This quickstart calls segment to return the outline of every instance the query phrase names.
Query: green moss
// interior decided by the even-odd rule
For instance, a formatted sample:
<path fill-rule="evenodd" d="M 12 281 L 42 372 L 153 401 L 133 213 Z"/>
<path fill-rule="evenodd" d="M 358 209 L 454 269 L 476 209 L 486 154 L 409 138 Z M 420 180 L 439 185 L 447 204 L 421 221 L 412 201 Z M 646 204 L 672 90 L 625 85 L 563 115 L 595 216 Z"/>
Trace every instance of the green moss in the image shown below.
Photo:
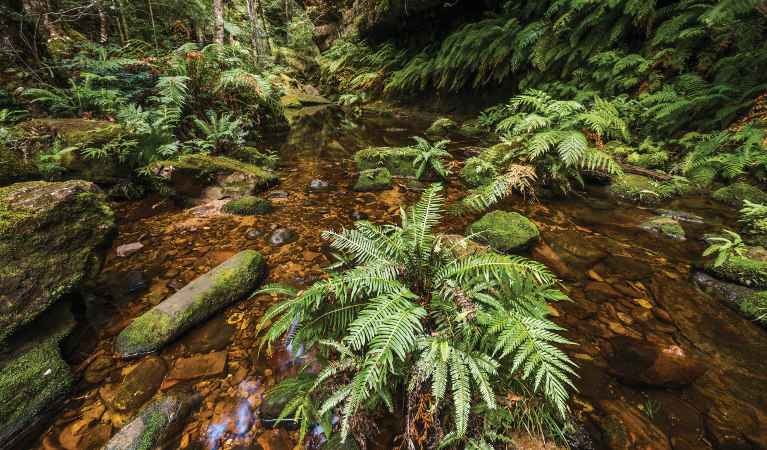
<path fill-rule="evenodd" d="M 664 235 L 678 239 L 685 240 L 685 233 L 682 227 L 675 219 L 661 215 L 646 219 L 640 224 L 640 228 L 658 232 Z"/>
<path fill-rule="evenodd" d="M 383 167 L 387 169 L 392 176 L 407 177 L 414 177 L 416 173 L 414 165 L 415 158 L 418 156 L 418 152 L 411 148 L 379 147 L 366 149 L 357 152 L 354 157 L 354 160 L 357 170 L 362 171 Z"/>
<path fill-rule="evenodd" d="M 255 148 L 251 147 L 243 146 L 230 151 L 227 155 L 229 157 L 246 163 L 253 164 L 266 170 L 273 171 L 276 167 L 276 163 L 274 159 L 262 153 Z"/>
<path fill-rule="evenodd" d="M 513 252 L 525 249 L 534 242 L 538 240 L 540 236 L 538 229 L 531 221 L 518 213 L 514 212 L 493 211 L 487 214 L 477 221 L 467 227 L 465 235 L 482 244 L 487 245 L 500 252 Z"/>
<path fill-rule="evenodd" d="M 705 265 L 706 270 L 713 275 L 725 280 L 737 283 L 754 288 L 767 288 L 767 261 L 763 261 L 737 256 L 729 256 L 719 267 L 714 267 L 712 260 Z"/>
<path fill-rule="evenodd" d="M 115 353 L 122 358 L 131 358 L 155 352 L 174 340 L 189 329 L 254 290 L 264 277 L 266 272 L 266 264 L 261 254 L 252 250 L 247 250 L 237 254 L 225 262 L 197 279 L 132 322 L 120 333 L 115 341 Z"/>
<path fill-rule="evenodd" d="M 360 172 L 360 174 L 357 182 L 353 189 L 360 192 L 375 191 L 386 190 L 392 188 L 392 179 L 391 174 L 388 169 L 384 168 L 378 169 L 371 169 Z"/>
<path fill-rule="evenodd" d="M 767 194 L 753 186 L 743 183 L 736 183 L 722 188 L 714 192 L 712 196 L 712 199 L 718 202 L 738 206 L 742 206 L 745 200 L 755 203 L 767 204 Z"/>
<path fill-rule="evenodd" d="M 664 169 L 669 159 L 668 153 L 664 151 L 654 153 L 644 154 L 633 152 L 629 153 L 625 161 L 629 164 L 650 169 Z"/>
<path fill-rule="evenodd" d="M 514 147 L 504 144 L 497 144 L 484 150 L 478 155 L 468 159 L 459 173 L 459 177 L 465 182 L 471 185 L 476 186 L 486 185 L 492 182 L 496 175 L 502 171 L 503 160 Z"/>
<path fill-rule="evenodd" d="M 658 203 L 663 197 L 666 190 L 662 184 L 647 177 L 634 174 L 624 174 L 613 179 L 610 183 L 607 188 L 612 194 L 624 199 L 645 204 L 651 204 Z"/>
<path fill-rule="evenodd" d="M 267 200 L 257 197 L 249 197 L 245 198 L 231 200 L 224 205 L 222 211 L 233 214 L 242 215 L 255 215 L 264 214 L 270 212 L 274 209 L 272 204 Z"/>
<path fill-rule="evenodd" d="M 748 297 L 744 298 L 740 304 L 741 313 L 748 318 L 762 325 L 767 326 L 767 291 L 759 291 Z"/>
<path fill-rule="evenodd" d="M 442 135 L 456 128 L 457 126 L 453 121 L 447 118 L 438 118 L 425 132 L 425 134 L 430 135 Z"/>
<path fill-rule="evenodd" d="M 302 107 L 301 102 L 293 95 L 287 95 L 280 98 L 280 102 L 285 108 L 292 109 L 298 109 Z"/>

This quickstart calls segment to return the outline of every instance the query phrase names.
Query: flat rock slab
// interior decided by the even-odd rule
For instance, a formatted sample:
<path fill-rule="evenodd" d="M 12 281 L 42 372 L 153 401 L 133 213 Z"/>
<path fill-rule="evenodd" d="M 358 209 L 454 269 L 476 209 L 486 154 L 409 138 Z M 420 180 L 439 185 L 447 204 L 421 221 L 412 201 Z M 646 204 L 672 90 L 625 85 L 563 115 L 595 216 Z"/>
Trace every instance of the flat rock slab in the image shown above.
<path fill-rule="evenodd" d="M 255 290 L 266 275 L 266 264 L 261 254 L 253 250 L 246 250 L 235 255 L 207 273 L 201 276 L 129 324 L 118 336 L 115 342 L 115 352 L 119 358 L 131 358 L 155 352 L 174 340 L 194 326 L 209 318 L 224 308 Z"/>
<path fill-rule="evenodd" d="M 168 370 L 166 362 L 161 357 L 153 355 L 130 367 L 124 369 L 122 378 L 119 383 L 112 384 L 102 387 L 99 391 L 99 395 L 102 400 L 111 410 L 123 413 L 134 413 L 156 394 Z"/>
<path fill-rule="evenodd" d="M 154 448 L 178 448 L 178 443 L 188 419 L 199 407 L 201 400 L 199 396 L 188 393 L 175 392 L 162 397 L 145 407 L 129 422 L 112 437 L 102 450 L 148 450 Z"/>
<path fill-rule="evenodd" d="M 218 375 L 224 372 L 226 365 L 227 355 L 227 351 L 220 351 L 209 354 L 199 355 L 186 358 L 182 358 L 178 360 L 169 373 L 167 377 L 170 380 L 190 380 Z"/>

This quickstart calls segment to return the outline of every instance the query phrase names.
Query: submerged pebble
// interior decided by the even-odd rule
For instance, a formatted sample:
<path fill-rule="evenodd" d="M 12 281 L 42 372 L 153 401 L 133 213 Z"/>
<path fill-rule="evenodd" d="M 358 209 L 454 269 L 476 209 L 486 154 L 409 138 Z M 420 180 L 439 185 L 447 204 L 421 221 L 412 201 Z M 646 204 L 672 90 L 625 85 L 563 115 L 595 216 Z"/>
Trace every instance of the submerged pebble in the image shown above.
<path fill-rule="evenodd" d="M 268 242 L 272 245 L 278 246 L 287 244 L 294 241 L 297 237 L 295 233 L 291 231 L 286 228 L 277 228 L 271 232 L 268 238 Z"/>

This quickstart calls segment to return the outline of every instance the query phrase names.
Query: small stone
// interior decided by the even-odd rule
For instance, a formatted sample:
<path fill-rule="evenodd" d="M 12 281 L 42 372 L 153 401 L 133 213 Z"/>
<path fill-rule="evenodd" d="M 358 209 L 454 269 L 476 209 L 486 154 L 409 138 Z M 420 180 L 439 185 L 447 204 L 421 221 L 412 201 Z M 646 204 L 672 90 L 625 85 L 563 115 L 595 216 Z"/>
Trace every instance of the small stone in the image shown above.
<path fill-rule="evenodd" d="M 173 278 L 177 277 L 180 273 L 180 269 L 176 268 L 171 268 L 162 276 L 165 278 Z"/>
<path fill-rule="evenodd" d="M 101 449 L 110 439 L 112 431 L 112 424 L 97 424 L 97 425 L 87 430 L 81 443 L 80 444 L 80 448 L 84 450 L 94 450 Z"/>
<path fill-rule="evenodd" d="M 268 242 L 272 245 L 277 246 L 285 245 L 294 241 L 298 238 L 295 233 L 285 228 L 277 228 L 272 231 L 268 238 Z"/>
<path fill-rule="evenodd" d="M 133 242 L 133 243 L 121 245 L 117 247 L 116 252 L 117 256 L 122 258 L 127 257 L 135 253 L 144 248 L 144 244 L 140 242 Z"/>
<path fill-rule="evenodd" d="M 267 198 L 286 198 L 290 195 L 287 191 L 283 190 L 272 190 L 274 191 L 270 191 L 267 195 Z"/>
<path fill-rule="evenodd" d="M 226 365 L 227 351 L 221 351 L 213 353 L 178 359 L 175 364 L 168 374 L 167 380 L 190 380 L 194 379 L 214 376 L 223 373 Z"/>
<path fill-rule="evenodd" d="M 673 320 L 669 314 L 665 311 L 659 308 L 655 307 L 654 306 L 651 310 L 652 314 L 659 320 L 668 324 L 673 324 Z"/>
<path fill-rule="evenodd" d="M 131 270 L 126 276 L 124 282 L 124 286 L 126 291 L 130 293 L 139 291 L 144 289 L 148 287 L 149 283 L 145 278 L 142 272 L 137 270 Z"/>
<path fill-rule="evenodd" d="M 155 306 L 162 302 L 165 296 L 165 295 L 162 290 L 157 291 L 152 292 L 147 296 L 147 300 L 151 305 Z"/>
<path fill-rule="evenodd" d="M 354 211 L 349 214 L 349 218 L 354 221 L 366 220 L 369 217 L 367 213 L 359 211 Z"/>
<path fill-rule="evenodd" d="M 616 314 L 619 320 L 624 324 L 628 326 L 632 325 L 633 323 L 633 319 L 629 316 L 626 314 L 622 312 L 617 312 Z"/>
<path fill-rule="evenodd" d="M 58 439 L 59 443 L 64 449 L 69 450 L 73 450 L 77 449 L 80 442 L 81 436 L 74 436 L 73 429 L 74 423 L 64 428 L 59 435 Z"/>
<path fill-rule="evenodd" d="M 646 300 L 641 298 L 634 299 L 634 301 L 640 306 L 647 309 L 652 309 L 653 307 L 651 303 Z"/>
<path fill-rule="evenodd" d="M 316 179 L 311 181 L 307 187 L 306 192 L 309 193 L 316 193 L 329 191 L 334 189 L 334 187 L 325 181 L 320 179 Z"/>
<path fill-rule="evenodd" d="M 322 253 L 310 251 L 311 250 L 305 250 L 302 255 L 304 260 L 311 262 L 322 256 Z"/>
<path fill-rule="evenodd" d="M 92 384 L 98 383 L 104 380 L 107 376 L 112 366 L 112 360 L 109 356 L 101 355 L 93 360 L 85 371 L 84 376 L 85 381 Z"/>
<path fill-rule="evenodd" d="M 118 383 L 111 384 L 99 389 L 99 395 L 103 402 L 113 410 L 129 413 L 136 411 L 157 392 L 167 372 L 167 364 L 161 357 L 153 355 L 130 367 L 123 370 L 124 375 Z"/>
<path fill-rule="evenodd" d="M 604 280 L 601 276 L 592 269 L 590 269 L 585 272 L 586 277 L 594 281 L 601 282 L 605 281 Z"/>
<path fill-rule="evenodd" d="M 608 283 L 602 282 L 590 281 L 592 282 L 587 282 L 584 289 L 586 293 L 598 294 L 599 295 L 610 298 L 618 298 L 622 295 L 612 288 Z"/>
<path fill-rule="evenodd" d="M 254 230 L 249 230 L 246 234 L 246 239 L 250 240 L 254 240 L 261 236 L 262 236 L 263 233 L 259 230 Z"/>
<path fill-rule="evenodd" d="M 284 450 L 294 447 L 287 431 L 281 428 L 277 430 L 270 430 L 263 433 L 257 438 L 258 444 L 265 450 Z"/>

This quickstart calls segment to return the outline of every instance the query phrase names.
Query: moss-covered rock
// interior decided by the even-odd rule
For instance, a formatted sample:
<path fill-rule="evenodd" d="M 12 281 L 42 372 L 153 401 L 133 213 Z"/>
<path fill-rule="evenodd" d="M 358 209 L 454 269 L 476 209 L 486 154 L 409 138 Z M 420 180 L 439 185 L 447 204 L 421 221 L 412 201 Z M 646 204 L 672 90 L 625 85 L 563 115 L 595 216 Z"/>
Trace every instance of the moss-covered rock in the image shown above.
<path fill-rule="evenodd" d="M 736 183 L 719 189 L 712 194 L 712 199 L 718 202 L 738 206 L 742 206 L 745 200 L 755 203 L 767 204 L 767 194 L 755 187 L 744 183 Z"/>
<path fill-rule="evenodd" d="M 59 303 L 46 314 L 33 323 L 30 328 L 13 336 L 8 344 L 9 353 L 4 354 L 0 353 L 0 447 L 12 448 L 22 442 L 29 434 L 39 430 L 38 424 L 43 423 L 66 399 L 73 386 L 73 377 L 69 366 L 62 358 L 59 346 L 60 341 L 74 328 L 75 322 L 67 303 Z"/>
<path fill-rule="evenodd" d="M 469 137 L 476 137 L 481 136 L 487 134 L 487 132 L 481 128 L 478 124 L 476 120 L 473 120 L 462 125 L 459 130 L 460 134 Z"/>
<path fill-rule="evenodd" d="M 467 227 L 465 235 L 478 242 L 488 246 L 500 252 L 513 252 L 523 250 L 539 239 L 540 234 L 536 226 L 531 221 L 520 214 L 515 212 L 494 211 L 487 214 L 477 221 Z"/>
<path fill-rule="evenodd" d="M 276 162 L 274 158 L 261 152 L 256 148 L 247 146 L 243 146 L 232 150 L 226 155 L 229 157 L 239 161 L 255 165 L 269 171 L 275 170 L 276 166 Z"/>
<path fill-rule="evenodd" d="M 239 197 L 255 195 L 277 184 L 279 180 L 277 176 L 255 165 L 243 162 L 227 157 L 218 157 L 203 155 L 188 155 L 178 161 L 161 161 L 153 164 L 149 169 L 153 188 L 161 195 L 169 197 L 180 202 L 184 202 L 192 198 L 200 196 L 206 187 L 214 186 L 219 189 L 221 194 Z"/>
<path fill-rule="evenodd" d="M 245 198 L 231 200 L 225 204 L 221 211 L 239 215 L 255 215 L 264 214 L 273 211 L 274 207 L 269 201 L 258 197 L 249 197 Z"/>
<path fill-rule="evenodd" d="M 447 118 L 438 118 L 425 132 L 426 135 L 436 136 L 440 136 L 446 134 L 451 131 L 457 128 L 457 125 L 451 120 Z"/>
<path fill-rule="evenodd" d="M 459 173 L 459 177 L 468 184 L 474 186 L 486 185 L 492 182 L 496 175 L 500 173 L 503 160 L 514 147 L 504 144 L 497 144 L 484 150 L 478 155 L 468 159 Z"/>
<path fill-rule="evenodd" d="M 740 312 L 746 317 L 764 326 L 767 326 L 767 291 L 760 291 L 743 299 L 740 304 Z"/>
<path fill-rule="evenodd" d="M 664 169 L 669 159 L 668 153 L 664 151 L 660 151 L 661 152 L 643 154 L 635 152 L 628 153 L 626 160 L 626 163 L 649 169 Z"/>
<path fill-rule="evenodd" d="M 300 109 L 302 106 L 301 102 L 293 95 L 286 95 L 280 98 L 280 102 L 284 108 L 291 109 Z"/>
<path fill-rule="evenodd" d="M 636 202 L 647 204 L 652 204 L 657 203 L 663 198 L 665 190 L 661 183 L 644 176 L 633 174 L 625 174 L 614 178 L 607 187 L 608 191 L 617 197 Z"/>
<path fill-rule="evenodd" d="M 418 155 L 417 151 L 408 147 L 401 148 L 391 147 L 378 147 L 358 151 L 354 156 L 354 160 L 357 170 L 362 171 L 379 168 L 386 168 L 392 176 L 399 177 L 414 177 L 416 173 L 416 169 L 414 163 L 415 159 Z"/>
<path fill-rule="evenodd" d="M 253 250 L 247 250 L 239 253 L 220 265 L 196 279 L 176 293 L 130 323 L 118 336 L 115 342 L 115 351 L 119 358 L 133 358 L 157 351 L 177 338 L 183 333 L 254 290 L 266 275 L 266 264 L 261 254 Z"/>
<path fill-rule="evenodd" d="M 312 95 L 298 91 L 294 91 L 283 97 L 279 100 L 285 108 L 298 108 L 310 106 L 325 105 L 332 103 L 331 101 L 324 97 L 319 95 Z"/>
<path fill-rule="evenodd" d="M 729 256 L 722 264 L 717 267 L 714 266 L 713 261 L 708 262 L 705 266 L 706 271 L 722 279 L 754 288 L 767 288 L 767 261 L 759 260 L 751 258 L 739 256 Z"/>
<path fill-rule="evenodd" d="M 195 394 L 183 392 L 172 392 L 156 400 L 144 408 L 129 422 L 116 433 L 103 448 L 103 450 L 121 450 L 125 449 L 140 450 L 148 450 L 156 448 L 177 448 L 188 420 L 201 404 L 201 398 Z"/>
<path fill-rule="evenodd" d="M 116 233 L 113 216 L 106 195 L 94 184 L 82 180 L 56 183 L 38 182 L 19 183 L 0 189 L 0 349 L 8 336 L 31 322 L 62 297 L 73 292 L 84 282 L 96 276 L 100 271 L 104 255 Z"/>
<path fill-rule="evenodd" d="M 371 169 L 360 172 L 358 180 L 353 189 L 359 192 L 363 192 L 387 190 L 392 188 L 392 176 L 388 169 L 384 168 L 377 169 Z"/>
<path fill-rule="evenodd" d="M 659 215 L 647 219 L 641 222 L 639 226 L 641 228 L 655 232 L 680 240 L 685 240 L 685 233 L 678 221 L 670 217 Z"/>

